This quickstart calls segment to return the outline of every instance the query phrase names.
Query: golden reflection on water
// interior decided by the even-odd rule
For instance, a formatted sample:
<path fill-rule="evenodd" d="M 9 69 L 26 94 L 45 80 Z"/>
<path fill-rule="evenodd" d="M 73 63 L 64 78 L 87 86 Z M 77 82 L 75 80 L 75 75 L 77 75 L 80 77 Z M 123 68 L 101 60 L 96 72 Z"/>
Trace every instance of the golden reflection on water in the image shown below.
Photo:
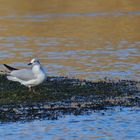
<path fill-rule="evenodd" d="M 36 0 L 25 1 L 21 0 L 20 1 L 16 0 L 11 1 L 9 0 L 0 0 L 1 3 L 0 10 L 0 63 L 5 63 L 12 64 L 18 67 L 26 67 L 25 63 L 33 57 L 39 57 L 44 65 L 47 65 L 49 74 L 53 75 L 68 75 L 80 78 L 95 79 L 106 77 L 131 78 L 135 78 L 139 76 L 140 62 L 139 63 L 140 57 L 139 53 L 140 51 L 140 29 L 139 25 L 140 21 L 140 2 L 137 0 L 107 0 L 79 0 L 75 1 L 63 0 L 50 0 L 48 1 L 44 0 L 40 1 Z"/>

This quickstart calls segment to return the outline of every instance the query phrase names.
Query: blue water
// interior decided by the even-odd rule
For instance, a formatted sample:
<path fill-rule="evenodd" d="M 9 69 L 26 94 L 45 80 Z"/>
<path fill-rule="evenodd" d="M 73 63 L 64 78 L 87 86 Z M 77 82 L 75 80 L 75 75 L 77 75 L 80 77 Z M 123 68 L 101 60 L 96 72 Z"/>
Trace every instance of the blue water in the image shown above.
<path fill-rule="evenodd" d="M 92 112 L 90 115 L 81 115 L 77 116 L 71 115 L 67 115 L 62 117 L 57 120 L 37 120 L 29 122 L 23 122 L 9 123 L 1 124 L 0 127 L 0 140 L 54 140 L 95 140 L 93 139 L 102 140 L 139 140 L 140 138 L 140 108 L 122 108 L 124 109 L 117 108 L 112 109 L 114 110 Z"/>

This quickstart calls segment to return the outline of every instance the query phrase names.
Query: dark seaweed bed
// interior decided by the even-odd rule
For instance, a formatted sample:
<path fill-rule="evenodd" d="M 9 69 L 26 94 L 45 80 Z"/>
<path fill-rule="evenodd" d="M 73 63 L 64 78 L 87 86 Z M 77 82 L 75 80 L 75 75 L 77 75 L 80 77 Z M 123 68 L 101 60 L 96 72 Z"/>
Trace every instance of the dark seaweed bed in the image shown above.
<path fill-rule="evenodd" d="M 27 88 L 15 82 L 8 81 L 4 75 L 0 75 L 0 122 L 19 121 L 25 121 L 37 119 L 44 119 L 42 118 L 51 119 L 55 119 L 66 114 L 72 114 L 77 115 L 82 114 L 89 113 L 89 111 L 101 110 L 105 110 L 109 107 L 120 106 L 131 107 L 135 106 L 140 107 L 140 96 L 139 87 L 140 83 L 136 81 L 122 80 L 115 81 L 107 79 L 107 78 L 97 82 L 75 79 L 64 77 L 49 77 L 44 83 L 39 86 L 35 87 L 35 92 L 29 92 Z"/>

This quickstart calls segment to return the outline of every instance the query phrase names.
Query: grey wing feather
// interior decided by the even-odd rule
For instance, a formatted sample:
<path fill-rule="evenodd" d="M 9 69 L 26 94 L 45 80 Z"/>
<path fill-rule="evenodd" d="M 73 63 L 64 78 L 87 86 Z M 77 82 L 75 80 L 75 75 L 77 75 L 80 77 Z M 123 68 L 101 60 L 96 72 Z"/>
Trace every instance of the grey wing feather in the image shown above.
<path fill-rule="evenodd" d="M 22 70 L 15 70 L 10 73 L 10 77 L 11 76 L 15 77 L 21 80 L 27 81 L 30 80 L 35 79 L 35 77 L 32 71 L 33 70 L 24 69 L 20 69 Z"/>

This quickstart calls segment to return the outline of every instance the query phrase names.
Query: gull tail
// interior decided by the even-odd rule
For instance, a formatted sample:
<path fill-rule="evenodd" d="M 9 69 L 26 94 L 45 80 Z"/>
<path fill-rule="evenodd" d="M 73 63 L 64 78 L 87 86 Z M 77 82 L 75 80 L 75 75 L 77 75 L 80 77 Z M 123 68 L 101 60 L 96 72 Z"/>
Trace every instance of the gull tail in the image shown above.
<path fill-rule="evenodd" d="M 13 81 L 21 81 L 15 77 L 11 76 L 7 76 L 7 79 Z"/>
<path fill-rule="evenodd" d="M 6 64 L 3 64 L 7 69 L 11 71 L 15 70 L 19 70 Z"/>
<path fill-rule="evenodd" d="M 12 73 L 8 71 L 4 71 L 0 70 L 0 75 L 5 75 L 6 76 L 8 80 L 20 82 L 20 79 L 17 78 L 13 76 L 12 77 L 10 73 Z"/>

